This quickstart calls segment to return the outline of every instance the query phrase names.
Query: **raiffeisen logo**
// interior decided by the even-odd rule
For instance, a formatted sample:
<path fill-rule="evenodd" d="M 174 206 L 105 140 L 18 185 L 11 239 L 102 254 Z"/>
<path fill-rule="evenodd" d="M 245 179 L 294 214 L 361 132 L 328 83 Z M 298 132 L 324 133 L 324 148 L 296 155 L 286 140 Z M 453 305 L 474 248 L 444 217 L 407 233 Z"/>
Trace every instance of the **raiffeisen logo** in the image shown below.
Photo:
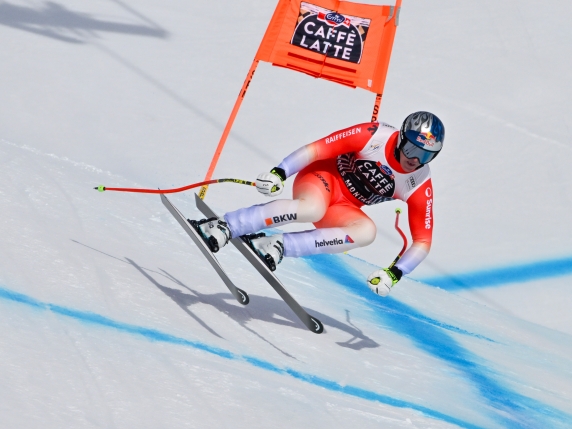
<path fill-rule="evenodd" d="M 292 214 L 288 214 L 276 216 L 270 218 L 266 218 L 264 223 L 268 226 L 275 224 L 291 221 L 293 221 L 297 219 L 297 215 L 298 214 L 294 213 Z"/>
<path fill-rule="evenodd" d="M 349 130 L 344 131 L 340 133 L 331 135 L 325 138 L 325 144 L 329 144 L 338 140 L 349 136 L 352 135 L 361 133 L 361 127 L 356 127 Z"/>

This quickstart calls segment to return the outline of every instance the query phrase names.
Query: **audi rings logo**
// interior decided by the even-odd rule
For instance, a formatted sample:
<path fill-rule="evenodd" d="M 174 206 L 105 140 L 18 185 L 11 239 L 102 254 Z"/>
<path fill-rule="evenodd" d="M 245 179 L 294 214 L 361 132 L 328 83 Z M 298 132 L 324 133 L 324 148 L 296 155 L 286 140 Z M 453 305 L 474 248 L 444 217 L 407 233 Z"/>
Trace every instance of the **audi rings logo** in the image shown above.
<path fill-rule="evenodd" d="M 432 190 L 429 186 L 427 189 L 426 187 L 425 194 L 427 198 L 431 198 L 432 194 Z"/>

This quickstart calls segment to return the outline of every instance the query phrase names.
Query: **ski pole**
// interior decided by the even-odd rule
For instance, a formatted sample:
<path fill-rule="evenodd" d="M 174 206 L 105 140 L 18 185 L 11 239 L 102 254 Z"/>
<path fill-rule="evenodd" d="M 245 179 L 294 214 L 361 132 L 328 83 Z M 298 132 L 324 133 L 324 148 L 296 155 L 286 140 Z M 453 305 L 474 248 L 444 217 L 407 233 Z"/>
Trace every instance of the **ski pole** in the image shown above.
<path fill-rule="evenodd" d="M 241 105 L 259 62 L 260 61 L 255 58 L 252 63 L 246 78 L 241 89 L 229 118 L 226 124 L 222 135 L 220 139 L 214 155 L 209 166 L 205 179 L 205 182 L 211 179 L 213 173 L 233 124 Z M 208 187 L 208 182 L 202 187 L 199 193 L 199 197 L 204 200 Z"/>
<path fill-rule="evenodd" d="M 395 212 L 396 212 L 395 228 L 401 236 L 404 242 L 403 246 L 401 250 L 397 256 L 388 268 L 390 268 L 394 266 L 399 260 L 404 253 L 407 247 L 408 241 L 407 243 L 407 238 L 399 226 L 399 216 L 401 212 L 401 208 L 396 208 Z"/>
<path fill-rule="evenodd" d="M 188 185 L 183 187 L 171 189 L 152 189 L 130 188 L 119 188 L 107 187 L 100 185 L 93 188 L 100 192 L 109 191 L 128 192 L 141 193 L 164 194 L 181 192 L 187 190 L 211 184 L 228 182 L 246 185 L 249 186 L 256 186 L 255 182 L 248 181 L 239 179 L 229 178 L 223 179 L 214 179 L 200 182 Z"/>

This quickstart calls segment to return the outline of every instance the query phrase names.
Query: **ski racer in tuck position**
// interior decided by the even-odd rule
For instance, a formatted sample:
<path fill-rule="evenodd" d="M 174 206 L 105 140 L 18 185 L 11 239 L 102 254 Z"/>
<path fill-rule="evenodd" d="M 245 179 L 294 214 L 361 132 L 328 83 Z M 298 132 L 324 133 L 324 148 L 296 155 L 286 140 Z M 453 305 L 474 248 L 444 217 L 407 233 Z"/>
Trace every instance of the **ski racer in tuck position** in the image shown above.
<path fill-rule="evenodd" d="M 407 202 L 409 226 L 413 242 L 397 263 L 389 268 L 375 271 L 368 278 L 367 283 L 371 290 L 381 296 L 386 296 L 403 275 L 408 274 L 421 263 L 430 250 L 433 227 L 433 190 L 428 163 L 434 159 L 442 148 L 445 134 L 444 125 L 436 116 L 428 112 L 416 112 L 407 117 L 399 131 L 388 124 L 375 122 L 359 124 L 333 133 L 328 136 L 300 148 L 289 155 L 269 173 L 259 174 L 256 183 L 257 190 L 270 198 L 281 194 L 285 180 L 297 173 L 293 186 L 293 200 L 282 199 L 226 213 L 223 219 L 205 219 L 198 222 L 198 228 L 214 253 L 233 237 L 244 236 L 268 227 L 280 226 L 294 222 L 312 222 L 317 229 L 299 232 L 271 235 L 251 235 L 248 241 L 270 268 L 274 269 L 284 256 L 295 257 L 323 253 L 337 253 L 372 244 L 376 236 L 376 225 L 360 208 L 365 205 L 371 205 L 394 199 Z"/>

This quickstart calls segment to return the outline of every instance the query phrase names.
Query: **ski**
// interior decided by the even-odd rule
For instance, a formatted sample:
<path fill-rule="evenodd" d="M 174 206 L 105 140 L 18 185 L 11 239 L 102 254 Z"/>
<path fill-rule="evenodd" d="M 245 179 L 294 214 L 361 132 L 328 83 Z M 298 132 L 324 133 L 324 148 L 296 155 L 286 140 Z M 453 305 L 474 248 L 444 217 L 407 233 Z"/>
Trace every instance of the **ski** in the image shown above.
<path fill-rule="evenodd" d="M 295 314 L 310 331 L 319 334 L 323 332 L 324 328 L 322 323 L 316 318 L 308 314 L 288 292 L 282 283 L 242 237 L 235 237 L 230 241 L 239 251 L 254 267 L 274 289 Z M 195 198 L 197 208 L 208 218 L 214 217 L 219 218 L 196 193 Z"/>
<path fill-rule="evenodd" d="M 183 228 L 191 238 L 221 278 L 232 294 L 240 304 L 247 305 L 249 302 L 249 297 L 247 293 L 234 285 L 212 252 L 197 231 L 175 206 L 170 201 L 164 194 L 161 194 L 161 200 L 164 205 Z"/>

